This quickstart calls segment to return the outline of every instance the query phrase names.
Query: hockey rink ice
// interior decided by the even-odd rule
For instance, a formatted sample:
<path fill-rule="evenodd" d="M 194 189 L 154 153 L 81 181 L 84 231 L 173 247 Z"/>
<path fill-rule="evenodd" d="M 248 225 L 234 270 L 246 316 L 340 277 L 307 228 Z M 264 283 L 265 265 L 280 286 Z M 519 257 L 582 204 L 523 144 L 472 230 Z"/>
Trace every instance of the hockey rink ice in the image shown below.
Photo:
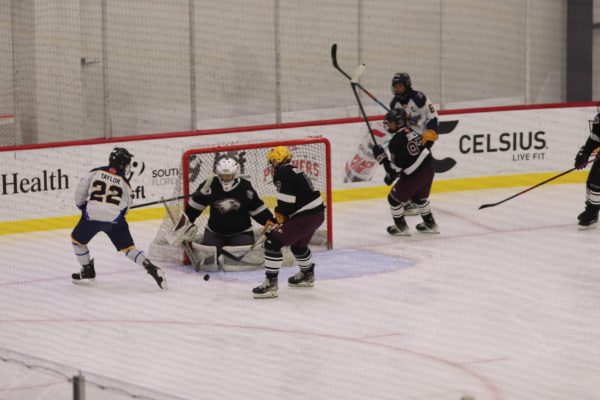
<path fill-rule="evenodd" d="M 280 274 L 279 299 L 254 300 L 250 290 L 263 280 L 263 271 L 212 274 L 208 283 L 190 267 L 157 263 L 165 269 L 170 290 L 160 291 L 151 277 L 115 250 L 105 236 L 98 236 L 90 245 L 98 276 L 94 288 L 72 285 L 69 274 L 80 269 L 71 248 L 68 230 L 0 236 L 0 349 L 11 350 L 0 361 L 0 400 L 71 399 L 72 386 L 55 371 L 58 367 L 39 368 L 47 361 L 81 371 L 88 381 L 86 399 L 129 399 L 125 392 L 156 399 L 361 399 L 458 400 L 467 395 L 477 400 L 598 400 L 600 391 L 600 230 L 577 231 L 576 217 L 583 209 L 586 188 L 581 184 L 546 185 L 497 207 L 477 211 L 480 204 L 496 202 L 523 189 L 517 188 L 435 194 L 430 198 L 441 235 L 422 235 L 413 230 L 420 217 L 407 217 L 413 237 L 390 237 L 384 229 L 392 222 L 386 199 L 334 203 L 334 250 L 315 252 L 317 285 L 312 289 L 287 287 L 287 279 L 298 267 L 283 268 Z M 146 250 L 161 221 L 131 223 L 133 235 L 139 247 Z M 24 368 L 26 355 L 37 368 Z"/>

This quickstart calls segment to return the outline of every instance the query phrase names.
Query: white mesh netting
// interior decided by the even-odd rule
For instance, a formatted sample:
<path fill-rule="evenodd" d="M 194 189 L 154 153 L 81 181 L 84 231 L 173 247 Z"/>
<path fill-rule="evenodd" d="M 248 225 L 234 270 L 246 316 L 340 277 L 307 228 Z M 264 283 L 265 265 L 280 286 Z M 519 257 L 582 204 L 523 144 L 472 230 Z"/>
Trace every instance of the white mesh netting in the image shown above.
<path fill-rule="evenodd" d="M 179 177 L 171 200 L 167 199 L 165 203 L 177 220 L 183 211 L 188 195 L 199 189 L 199 185 L 213 173 L 217 161 L 225 155 L 235 158 L 240 166 L 240 176 L 250 181 L 261 198 L 272 211 L 276 204 L 276 190 L 272 180 L 273 171 L 266 158 L 267 153 L 273 146 L 286 145 L 292 153 L 292 164 L 308 176 L 316 189 L 320 190 L 325 204 L 330 208 L 329 156 L 329 145 L 325 138 L 309 138 L 300 140 L 267 142 L 241 143 L 232 143 L 215 147 L 191 148 L 182 155 Z M 183 248 L 169 245 L 165 236 L 174 230 L 170 217 L 166 215 L 149 249 L 149 254 L 152 258 L 163 261 L 180 262 L 185 259 Z M 327 219 L 316 232 L 311 242 L 313 246 L 331 248 L 331 217 Z M 208 222 L 209 208 L 207 208 L 195 222 L 200 228 L 194 243 L 201 243 L 202 233 Z M 252 220 L 256 240 L 260 237 L 263 227 Z M 284 265 L 291 265 L 294 257 L 285 249 L 284 254 Z"/>

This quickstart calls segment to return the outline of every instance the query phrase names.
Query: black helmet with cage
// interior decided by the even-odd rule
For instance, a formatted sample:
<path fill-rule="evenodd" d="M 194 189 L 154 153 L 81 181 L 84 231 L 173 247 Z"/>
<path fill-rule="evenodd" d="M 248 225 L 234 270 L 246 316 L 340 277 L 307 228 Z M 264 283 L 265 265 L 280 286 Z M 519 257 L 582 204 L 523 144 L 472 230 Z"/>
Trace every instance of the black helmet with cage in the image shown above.
<path fill-rule="evenodd" d="M 133 155 L 127 149 L 118 147 L 112 150 L 109 157 L 109 166 L 116 169 L 122 173 L 126 173 L 131 162 Z"/>
<path fill-rule="evenodd" d="M 400 108 L 396 108 L 391 110 L 385 115 L 383 123 L 386 128 L 388 132 L 393 133 L 406 126 L 407 114 L 405 110 Z"/>

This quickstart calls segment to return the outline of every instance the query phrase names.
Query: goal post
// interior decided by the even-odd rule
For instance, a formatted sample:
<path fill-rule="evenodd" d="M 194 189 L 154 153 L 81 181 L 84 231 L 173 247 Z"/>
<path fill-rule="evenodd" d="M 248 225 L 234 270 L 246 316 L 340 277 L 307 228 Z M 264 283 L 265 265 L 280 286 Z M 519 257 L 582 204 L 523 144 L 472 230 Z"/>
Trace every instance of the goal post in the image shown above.
<path fill-rule="evenodd" d="M 298 170 L 305 173 L 315 188 L 319 190 L 326 206 L 324 223 L 315 233 L 311 245 L 331 249 L 333 245 L 331 170 L 331 149 L 329 141 L 322 137 L 310 137 L 298 139 L 255 142 L 242 142 L 203 147 L 195 147 L 185 150 L 182 156 L 179 177 L 173 197 L 183 196 L 183 199 L 169 202 L 168 206 L 177 218 L 185 210 L 188 196 L 198 190 L 199 186 L 210 176 L 214 176 L 217 161 L 226 156 L 236 159 L 240 167 L 239 176 L 250 181 L 253 187 L 269 209 L 273 210 L 276 204 L 276 189 L 273 183 L 273 169 L 267 161 L 266 155 L 271 148 L 278 146 L 287 146 L 292 154 L 291 164 Z M 157 235 L 150 247 L 150 254 L 153 258 L 174 261 L 172 254 L 180 260 L 184 259 L 181 249 L 169 248 L 164 236 L 173 230 L 173 224 L 165 217 Z M 195 222 L 200 227 L 199 232 L 203 232 L 208 223 L 209 211 L 207 207 Z M 263 227 L 252 221 L 257 240 Z M 194 242 L 201 242 L 202 234 Z"/>

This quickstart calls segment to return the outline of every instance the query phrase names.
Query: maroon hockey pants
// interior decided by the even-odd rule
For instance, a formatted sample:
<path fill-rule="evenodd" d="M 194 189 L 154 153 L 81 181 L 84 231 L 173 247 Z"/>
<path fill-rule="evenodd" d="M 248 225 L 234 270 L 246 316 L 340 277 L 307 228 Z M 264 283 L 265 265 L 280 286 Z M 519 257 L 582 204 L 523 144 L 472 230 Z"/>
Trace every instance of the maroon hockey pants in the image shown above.
<path fill-rule="evenodd" d="M 284 246 L 294 246 L 300 248 L 307 247 L 315 232 L 324 221 L 324 212 L 320 212 L 315 214 L 311 214 L 294 217 L 287 221 L 273 232 L 273 236 Z"/>
<path fill-rule="evenodd" d="M 434 171 L 432 163 L 430 161 L 428 164 L 415 173 L 409 176 L 404 176 L 396 182 L 391 191 L 391 196 L 399 202 L 403 203 L 409 200 L 418 201 L 429 197 L 430 192 L 434 176 Z"/>

